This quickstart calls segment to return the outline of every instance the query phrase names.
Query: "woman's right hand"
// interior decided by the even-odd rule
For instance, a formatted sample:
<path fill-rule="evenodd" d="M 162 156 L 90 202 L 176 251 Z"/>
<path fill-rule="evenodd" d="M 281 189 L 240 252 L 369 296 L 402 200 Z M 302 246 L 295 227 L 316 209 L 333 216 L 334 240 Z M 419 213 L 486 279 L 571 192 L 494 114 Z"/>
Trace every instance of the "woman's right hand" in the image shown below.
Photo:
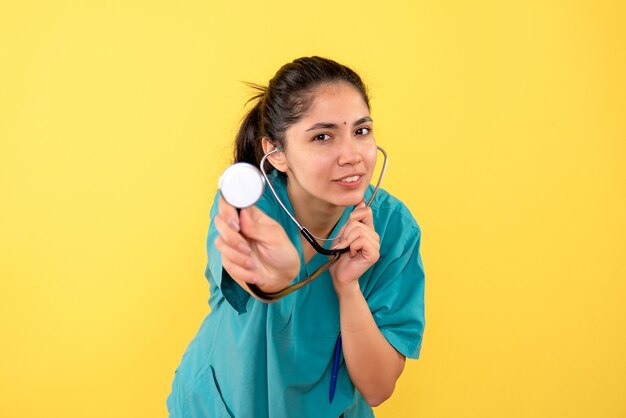
<path fill-rule="evenodd" d="M 219 235 L 215 241 L 215 245 L 222 255 L 222 265 L 234 280 L 247 290 L 246 284 L 254 284 L 262 291 L 268 293 L 279 291 L 286 287 L 298 275 L 300 268 L 300 258 L 296 249 L 287 236 L 282 226 L 255 206 L 241 209 L 240 213 L 220 196 L 219 201 L 219 210 L 214 220 Z"/>

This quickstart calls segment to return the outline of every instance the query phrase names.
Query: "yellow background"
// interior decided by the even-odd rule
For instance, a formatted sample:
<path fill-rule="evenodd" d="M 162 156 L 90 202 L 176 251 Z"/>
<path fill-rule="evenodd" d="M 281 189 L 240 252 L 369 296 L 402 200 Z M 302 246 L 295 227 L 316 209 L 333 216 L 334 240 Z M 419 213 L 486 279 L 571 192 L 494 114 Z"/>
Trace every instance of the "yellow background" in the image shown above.
<path fill-rule="evenodd" d="M 230 161 L 230 145 L 249 93 L 239 81 L 266 82 L 281 64 L 303 55 L 325 55 L 354 67 L 370 85 L 378 141 L 391 155 L 384 187 L 407 203 L 423 229 L 423 256 L 427 274 L 427 326 L 421 360 L 409 362 L 392 398 L 376 410 L 378 417 L 625 417 L 626 408 L 626 6 L 620 1 L 457 1 L 173 2 L 135 0 L 111 2 L 2 2 L 0 16 L 0 417 L 166 417 L 165 401 L 176 365 L 208 310 L 204 241 L 217 177 Z"/>

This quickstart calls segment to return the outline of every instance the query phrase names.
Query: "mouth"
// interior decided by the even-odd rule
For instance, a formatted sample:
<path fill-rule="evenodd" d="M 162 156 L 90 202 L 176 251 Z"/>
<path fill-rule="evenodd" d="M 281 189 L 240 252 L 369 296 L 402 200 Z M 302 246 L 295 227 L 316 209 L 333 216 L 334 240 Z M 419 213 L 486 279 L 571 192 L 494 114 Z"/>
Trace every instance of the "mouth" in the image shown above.
<path fill-rule="evenodd" d="M 335 180 L 335 182 L 342 186 L 347 187 L 355 187 L 359 185 L 361 183 L 363 176 L 362 174 L 354 174 Z"/>
<path fill-rule="evenodd" d="M 340 182 L 350 183 L 355 182 L 359 180 L 361 176 L 359 175 L 354 175 L 352 176 L 347 177 L 337 180 Z"/>

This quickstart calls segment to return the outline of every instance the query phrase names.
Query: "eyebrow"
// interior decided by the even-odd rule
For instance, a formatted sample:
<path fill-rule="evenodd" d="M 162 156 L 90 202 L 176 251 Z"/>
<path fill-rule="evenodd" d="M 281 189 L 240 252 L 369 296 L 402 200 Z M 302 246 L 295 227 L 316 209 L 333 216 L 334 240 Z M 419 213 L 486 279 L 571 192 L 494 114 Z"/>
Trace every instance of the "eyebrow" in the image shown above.
<path fill-rule="evenodd" d="M 325 122 L 321 122 L 315 124 L 306 130 L 307 132 L 310 131 L 320 129 L 337 129 L 338 125 L 334 123 Z M 356 126 L 366 122 L 373 122 L 372 118 L 368 116 L 359 119 L 353 123 L 353 126 Z"/>

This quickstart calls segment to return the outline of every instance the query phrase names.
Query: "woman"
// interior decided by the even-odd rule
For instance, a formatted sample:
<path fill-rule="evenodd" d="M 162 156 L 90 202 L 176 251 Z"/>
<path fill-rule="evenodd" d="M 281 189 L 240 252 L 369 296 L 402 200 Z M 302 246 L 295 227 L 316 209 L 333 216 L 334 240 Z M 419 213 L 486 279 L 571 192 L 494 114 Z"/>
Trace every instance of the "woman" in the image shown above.
<path fill-rule="evenodd" d="M 291 214 L 315 236 L 324 239 L 327 247 L 349 249 L 331 268 L 310 284 L 270 305 L 251 297 L 250 284 L 265 292 L 274 292 L 303 279 L 328 260 L 303 239 L 298 230 L 267 189 L 257 205 L 239 211 L 216 195 L 207 242 L 208 260 L 206 275 L 210 284 L 210 312 L 182 358 L 167 402 L 171 417 L 373 417 L 372 408 L 389 398 L 403 369 L 406 357 L 418 358 L 424 329 L 423 306 L 424 275 L 419 251 L 421 231 L 406 207 L 382 188 L 368 207 L 365 203 L 374 190 L 370 183 L 375 167 L 377 152 L 366 89 L 358 75 L 348 68 L 324 57 L 301 58 L 283 66 L 265 88 L 259 87 L 256 104 L 245 117 L 236 139 L 235 160 L 259 165 L 262 156 L 279 147 L 269 158 L 270 180 Z M 336 379 L 332 378 L 335 349 L 340 334 L 343 347 Z"/>

